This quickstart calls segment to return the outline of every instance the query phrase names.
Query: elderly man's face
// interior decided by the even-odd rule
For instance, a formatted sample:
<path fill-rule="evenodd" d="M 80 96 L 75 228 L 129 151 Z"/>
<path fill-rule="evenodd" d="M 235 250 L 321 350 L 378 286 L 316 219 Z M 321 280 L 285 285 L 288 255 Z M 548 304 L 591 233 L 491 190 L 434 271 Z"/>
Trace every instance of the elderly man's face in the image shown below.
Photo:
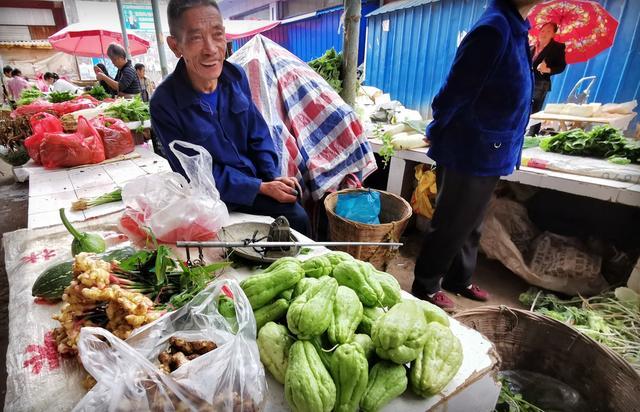
<path fill-rule="evenodd" d="M 217 79 L 221 74 L 226 51 L 226 40 L 222 17 L 217 9 L 212 6 L 198 6 L 188 10 L 182 15 L 178 37 L 169 36 L 168 41 L 169 46 L 177 57 L 183 57 L 189 74 L 192 81 L 205 82 Z"/>
<path fill-rule="evenodd" d="M 119 69 L 123 68 L 126 64 L 127 63 L 127 59 L 119 56 L 108 56 L 111 61 L 113 64 L 113 65 Z"/>

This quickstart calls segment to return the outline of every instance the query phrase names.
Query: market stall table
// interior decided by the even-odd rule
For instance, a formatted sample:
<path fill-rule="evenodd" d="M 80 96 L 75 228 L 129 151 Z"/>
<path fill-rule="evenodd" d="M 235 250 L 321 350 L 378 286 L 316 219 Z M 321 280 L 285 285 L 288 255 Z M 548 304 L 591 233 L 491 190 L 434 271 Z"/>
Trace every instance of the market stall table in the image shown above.
<path fill-rule="evenodd" d="M 627 130 L 631 121 L 633 120 L 637 113 L 623 114 L 609 114 L 606 116 L 602 115 L 594 117 L 587 117 L 558 114 L 548 113 L 541 111 L 531 115 L 531 120 L 543 121 L 559 122 L 560 126 L 560 131 L 564 131 L 573 128 L 584 128 L 593 124 L 604 124 L 609 125 L 621 130 Z"/>
<path fill-rule="evenodd" d="M 510 175 L 502 177 L 503 180 L 521 183 L 537 187 L 550 189 L 611 202 L 640 207 L 640 166 L 633 166 L 638 174 L 627 176 L 619 176 L 620 180 L 616 180 L 575 174 L 533 167 L 524 166 Z M 395 154 L 391 159 L 389 166 L 389 175 L 386 190 L 409 199 L 413 190 L 414 164 L 422 164 L 435 165 L 434 161 L 427 156 L 428 148 L 407 150 L 396 150 Z M 603 160 L 572 157 L 558 154 L 548 154 L 554 157 L 561 156 L 568 160 L 575 159 L 583 159 L 591 162 L 595 160 L 613 168 L 617 166 Z M 540 156 L 540 149 L 525 149 L 522 158 Z M 382 143 L 379 139 L 370 139 L 369 141 L 375 152 L 379 153 Z"/>
<path fill-rule="evenodd" d="M 74 359 L 62 359 L 58 357 L 49 331 L 58 325 L 50 317 L 59 310 L 59 305 L 48 305 L 36 304 L 31 295 L 31 286 L 40 272 L 53 264 L 70 258 L 69 244 L 71 238 L 61 225 L 42 229 L 23 229 L 4 235 L 5 258 L 10 289 L 9 316 L 9 344 L 7 354 L 8 375 L 5 410 L 70 410 L 84 394 L 81 383 L 83 375 Z M 462 342 L 464 357 L 463 363 L 457 374 L 440 395 L 425 400 L 414 396 L 409 391 L 386 407 L 385 411 L 467 410 L 482 411 L 492 411 L 497 400 L 500 388 L 496 380 L 498 363 L 493 344 L 475 331 L 464 326 L 452 319 L 452 331 Z M 123 244 L 123 239 L 115 232 L 118 213 L 77 224 L 79 230 L 98 231 L 108 236 L 110 243 Z M 288 410 L 281 385 L 273 380 L 267 372 L 269 389 L 265 410 L 270 411 Z M 272 218 L 233 213 L 229 224 L 247 221 L 258 221 L 271 222 Z M 240 280 L 250 275 L 251 271 L 247 266 L 228 270 L 224 275 Z M 220 252 L 213 249 L 205 249 L 205 260 L 212 261 Z M 325 248 L 314 248 L 310 254 L 300 257 L 305 258 L 326 252 Z M 297 234 L 301 241 L 310 241 L 307 237 Z"/>
<path fill-rule="evenodd" d="M 124 209 L 122 201 L 115 202 L 97 206 L 83 211 L 69 211 L 71 203 L 81 198 L 88 198 L 98 196 L 113 191 L 128 181 L 140 176 L 171 171 L 168 162 L 144 146 L 136 146 L 135 152 L 125 156 L 124 160 L 106 161 L 100 164 L 64 169 L 47 169 L 29 163 L 24 171 L 29 175 L 29 189 L 28 228 L 36 228 L 59 224 L 60 220 L 58 209 L 64 207 L 70 221 L 83 221 L 87 219 L 115 212 Z"/>

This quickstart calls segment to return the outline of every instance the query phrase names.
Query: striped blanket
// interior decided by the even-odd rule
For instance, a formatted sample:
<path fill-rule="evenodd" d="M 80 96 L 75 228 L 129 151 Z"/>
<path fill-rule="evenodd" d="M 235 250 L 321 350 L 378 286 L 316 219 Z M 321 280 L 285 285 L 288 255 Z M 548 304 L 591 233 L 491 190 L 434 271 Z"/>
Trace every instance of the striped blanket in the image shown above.
<path fill-rule="evenodd" d="M 269 125 L 276 149 L 280 155 L 280 166 L 283 175 L 293 176 L 306 185 L 305 195 L 317 201 L 325 194 L 357 180 L 361 181 L 377 168 L 373 153 L 364 133 L 364 129 L 356 114 L 328 84 L 325 80 L 297 57 L 271 40 L 260 35 L 256 36 L 230 57 L 230 61 L 243 67 L 247 74 L 254 102 Z"/>

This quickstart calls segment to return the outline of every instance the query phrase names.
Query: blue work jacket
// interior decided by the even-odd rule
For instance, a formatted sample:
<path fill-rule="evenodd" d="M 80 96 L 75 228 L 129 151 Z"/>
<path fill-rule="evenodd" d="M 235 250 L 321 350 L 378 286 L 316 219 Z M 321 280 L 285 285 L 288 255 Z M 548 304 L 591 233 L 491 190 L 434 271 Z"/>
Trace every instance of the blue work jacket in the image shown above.
<path fill-rule="evenodd" d="M 531 109 L 534 80 L 528 38 L 529 23 L 523 18 L 509 0 L 493 0 L 487 9 L 460 44 L 446 81 L 434 99 L 432 106 L 433 121 L 427 128 L 426 134 L 432 144 L 428 154 L 438 164 L 461 172 L 479 176 L 493 176 L 508 175 L 519 165 L 524 136 Z"/>
<path fill-rule="evenodd" d="M 191 85 L 183 59 L 180 59 L 174 71 L 156 89 L 150 102 L 151 121 L 153 130 L 163 147 L 172 169 L 186 176 L 178 160 L 171 152 L 168 145 L 175 140 L 182 140 L 202 146 L 211 154 L 213 161 L 213 176 L 222 200 L 229 206 L 237 205 L 252 206 L 262 181 L 270 181 L 280 176 L 278 165 L 279 160 L 267 124 L 251 99 L 251 94 L 246 74 L 241 67 L 225 61 L 216 89 L 217 99 L 217 107 L 212 107 L 201 93 L 195 91 Z M 194 155 L 193 151 L 184 148 L 179 149 L 189 155 Z"/>

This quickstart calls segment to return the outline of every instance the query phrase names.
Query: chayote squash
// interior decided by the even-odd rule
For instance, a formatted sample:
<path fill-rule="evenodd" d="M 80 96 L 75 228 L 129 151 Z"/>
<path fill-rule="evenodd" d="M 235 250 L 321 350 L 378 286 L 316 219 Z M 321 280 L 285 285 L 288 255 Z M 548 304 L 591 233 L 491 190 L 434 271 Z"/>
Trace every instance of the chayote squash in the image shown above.
<path fill-rule="evenodd" d="M 392 307 L 373 324 L 371 335 L 376 351 L 377 355 L 383 359 L 387 359 L 399 364 L 404 364 L 415 360 L 419 355 L 427 339 L 427 323 L 421 306 L 419 302 L 414 300 L 405 300 Z"/>
<path fill-rule="evenodd" d="M 365 334 L 355 334 L 353 339 L 353 343 L 359 344 L 364 353 L 367 360 L 371 360 L 375 352 L 375 347 L 373 346 L 373 342 L 370 336 Z"/>
<path fill-rule="evenodd" d="M 293 290 L 291 297 L 292 300 L 299 296 L 303 293 L 310 287 L 313 285 L 317 284 L 319 280 L 315 278 L 310 278 L 304 277 L 296 284 Z"/>
<path fill-rule="evenodd" d="M 289 301 L 291 301 L 293 295 L 294 289 L 295 288 L 290 288 L 292 289 L 288 289 L 280 293 L 277 297 L 279 298 L 283 298 Z"/>
<path fill-rule="evenodd" d="M 363 314 L 363 306 L 355 292 L 350 288 L 343 286 L 338 286 L 333 307 L 333 315 L 327 333 L 329 340 L 332 345 L 351 342 L 358 326 L 361 322 Z"/>
<path fill-rule="evenodd" d="M 294 341 L 286 327 L 282 325 L 272 322 L 267 322 L 259 331 L 257 337 L 257 343 L 260 355 L 260 359 L 266 368 L 278 382 L 285 384 L 285 375 L 287 370 L 289 353 L 291 347 Z"/>
<path fill-rule="evenodd" d="M 385 307 L 391 307 L 400 302 L 401 300 L 401 288 L 399 283 L 395 277 L 388 273 L 377 270 L 374 266 L 369 263 L 366 264 L 370 267 L 372 277 L 378 281 L 383 290 L 383 297 L 381 300 L 381 305 Z"/>
<path fill-rule="evenodd" d="M 256 322 L 256 326 L 258 331 L 267 323 L 272 321 L 276 321 L 281 318 L 286 314 L 289 307 L 289 301 L 284 298 L 280 298 L 269 304 L 258 309 L 254 311 L 254 315 Z"/>
<path fill-rule="evenodd" d="M 299 339 L 308 339 L 320 335 L 326 331 L 330 324 L 333 313 L 333 306 L 338 286 L 337 281 L 331 277 L 325 276 L 299 296 L 296 297 L 292 302 L 287 313 L 287 324 L 290 331 L 297 335 Z"/>
<path fill-rule="evenodd" d="M 384 292 L 378 281 L 371 275 L 371 271 L 366 263 L 353 260 L 340 263 L 334 268 L 333 275 L 340 285 L 348 287 L 354 290 L 365 307 L 366 306 L 371 307 L 376 306 L 380 306 L 381 302 L 384 297 Z"/>
<path fill-rule="evenodd" d="M 291 409 L 295 412 L 328 412 L 332 410 L 336 401 L 336 389 L 333 379 L 323 364 L 313 344 L 309 341 L 299 340 L 292 345 L 289 351 L 288 365 L 286 370 L 284 387 L 286 400 Z"/>
<path fill-rule="evenodd" d="M 428 323 L 426 343 L 416 359 L 411 363 L 409 380 L 413 392 L 422 397 L 428 397 L 440 393 L 453 378 L 462 364 L 463 358 L 462 346 L 458 338 L 453 334 L 449 328 L 436 322 Z"/>
<path fill-rule="evenodd" d="M 334 411 L 339 412 L 353 412 L 358 410 L 360 401 L 367 387 L 368 379 L 368 362 L 362 349 L 358 344 L 352 343 L 346 343 L 338 346 L 331 356 L 331 366 L 330 371 L 336 387 L 336 402 Z"/>
<path fill-rule="evenodd" d="M 291 288 L 304 277 L 304 271 L 299 261 L 294 258 L 287 257 L 279 259 L 270 266 L 263 272 L 252 276 L 247 279 L 243 280 L 240 284 L 251 305 L 254 310 L 258 309 L 274 300 L 279 294 Z"/>
<path fill-rule="evenodd" d="M 330 260 L 324 255 L 313 257 L 307 260 L 303 261 L 302 266 L 305 271 L 305 276 L 315 278 L 319 278 L 323 276 L 330 276 L 333 270 L 333 266 Z"/>
<path fill-rule="evenodd" d="M 448 327 L 450 323 L 449 322 L 449 317 L 445 311 L 439 307 L 426 301 L 422 300 L 418 300 L 423 309 L 425 317 L 427 323 L 436 322 Z"/>
<path fill-rule="evenodd" d="M 408 381 L 405 366 L 386 361 L 380 361 L 374 365 L 369 373 L 368 385 L 360 403 L 360 407 L 363 412 L 376 412 L 380 410 L 392 400 L 404 393 L 407 387 Z"/>
<path fill-rule="evenodd" d="M 323 255 L 321 255 L 328 259 L 333 267 L 334 268 L 340 263 L 344 262 L 345 261 L 350 261 L 354 260 L 353 256 L 345 252 L 339 251 L 334 251 Z"/>
<path fill-rule="evenodd" d="M 376 320 L 380 317 L 385 313 L 383 309 L 379 307 L 364 307 L 362 320 L 360 324 L 357 329 L 357 332 L 366 334 L 370 336 L 371 334 L 372 327 Z"/>

